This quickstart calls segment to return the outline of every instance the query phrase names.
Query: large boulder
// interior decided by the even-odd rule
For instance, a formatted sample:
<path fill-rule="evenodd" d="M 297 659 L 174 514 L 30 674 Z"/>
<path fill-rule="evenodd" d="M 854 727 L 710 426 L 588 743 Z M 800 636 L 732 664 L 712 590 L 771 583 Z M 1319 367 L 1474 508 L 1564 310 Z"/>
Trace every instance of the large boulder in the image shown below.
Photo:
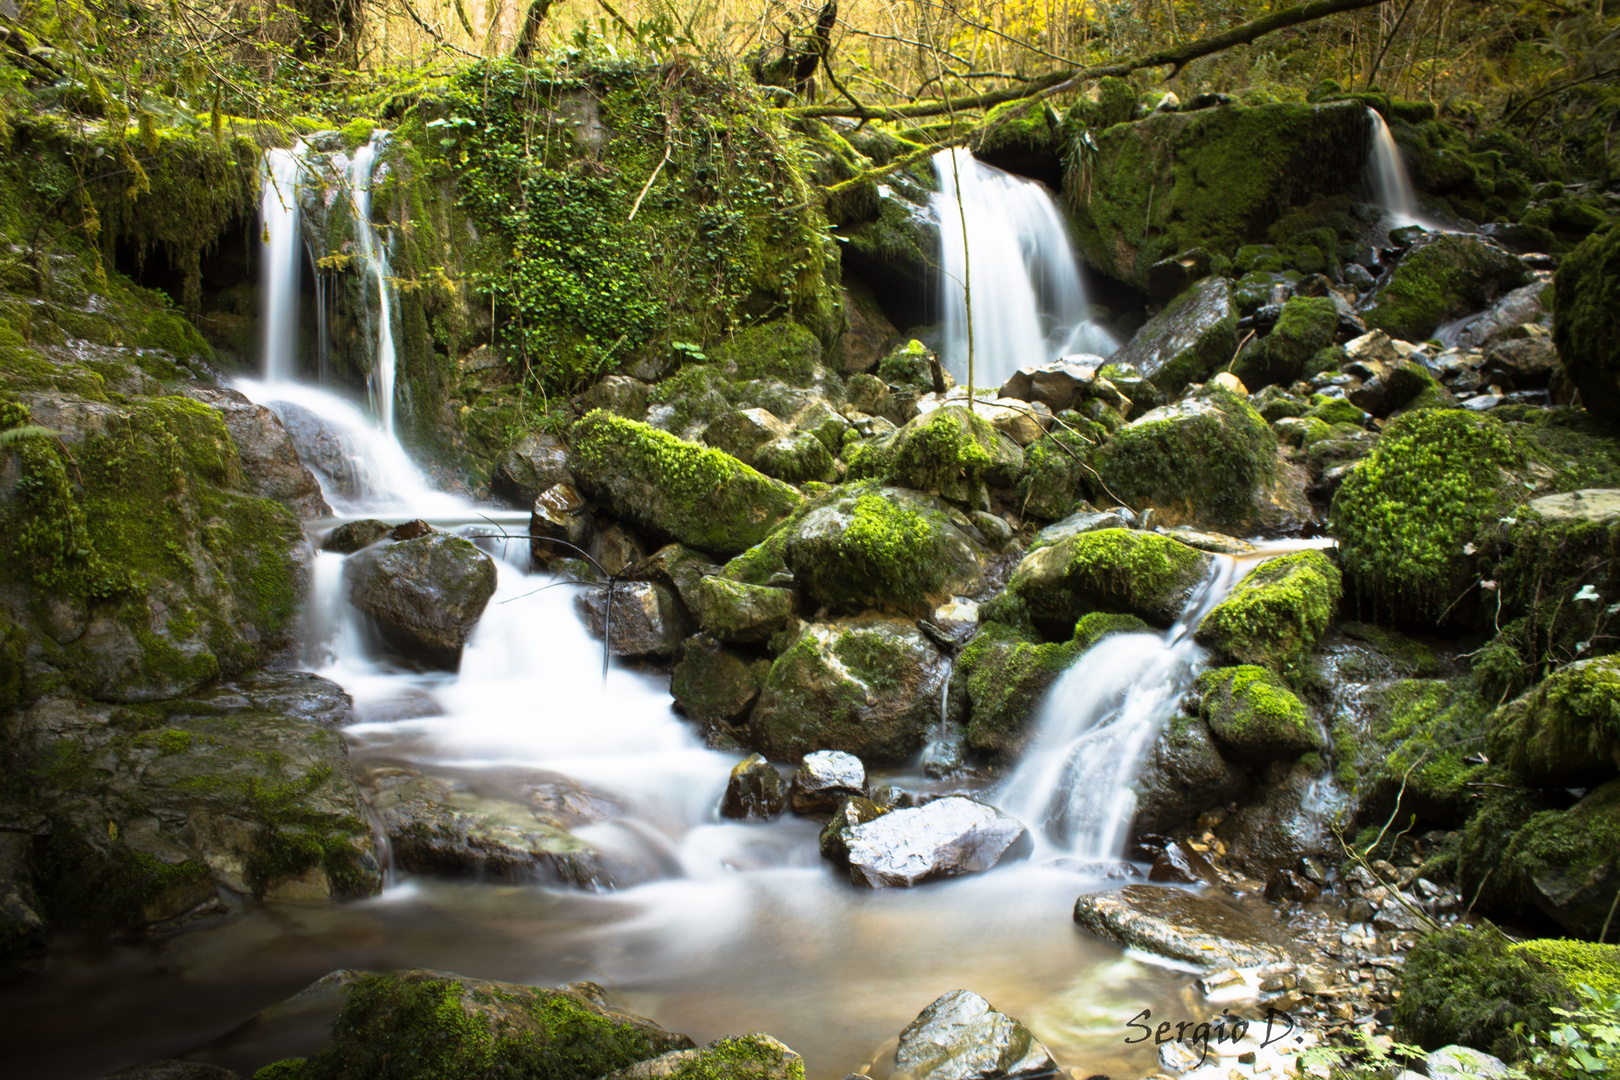
<path fill-rule="evenodd" d="M 870 616 L 832 622 L 808 624 L 772 664 L 749 722 L 751 746 L 775 760 L 793 760 L 816 750 L 841 750 L 871 762 L 900 762 L 920 750 L 938 716 L 940 693 L 948 667 L 932 642 L 911 623 Z"/>
<path fill-rule="evenodd" d="M 1074 158 L 1081 166 L 1065 171 L 1064 194 L 1075 219 L 1080 247 L 1088 266 L 1146 291 L 1152 265 L 1197 247 L 1229 256 L 1244 244 L 1263 243 L 1282 212 L 1320 196 L 1357 189 L 1367 157 L 1369 130 L 1364 107 L 1352 101 L 1325 105 L 1273 104 L 1251 107 L 1228 106 L 1184 112 L 1156 111 L 1140 121 L 1074 132 Z"/>
<path fill-rule="evenodd" d="M 849 461 L 853 476 L 882 478 L 885 482 L 961 502 L 973 502 L 984 484 L 1000 488 L 1011 487 L 1023 467 L 1023 451 L 1013 439 L 995 429 L 991 422 L 960 405 L 949 404 L 920 415 L 901 428 L 885 448 L 871 449 Z"/>
<path fill-rule="evenodd" d="M 1196 639 L 1228 661 L 1269 666 L 1281 672 L 1304 660 L 1335 616 L 1342 593 L 1341 576 L 1337 567 L 1321 551 L 1306 550 L 1270 559 L 1252 571 L 1197 625 Z"/>
<path fill-rule="evenodd" d="M 1499 709 L 1491 721 L 1488 748 L 1492 760 L 1507 767 L 1521 782 L 1534 786 L 1565 788 L 1589 787 L 1620 776 L 1620 655 L 1581 661 L 1557 670 L 1524 695 Z"/>
<path fill-rule="evenodd" d="M 542 1076 L 563 1080 L 593 1080 L 672 1051 L 696 1049 L 690 1038 L 666 1030 L 647 1019 L 611 1008 L 599 986 L 583 982 L 556 989 L 474 979 L 439 971 L 409 970 L 361 977 L 332 1027 L 332 1039 L 304 1063 L 299 1080 L 344 1080 L 356 1076 L 385 1075 L 398 1080 L 430 1080 L 450 1076 Z"/>
<path fill-rule="evenodd" d="M 219 411 L 240 455 L 244 478 L 251 493 L 280 503 L 302 518 L 315 518 L 330 515 L 331 510 L 314 475 L 300 460 L 293 442 L 282 422 L 270 409 L 254 403 L 238 391 L 226 388 L 187 387 L 187 395 Z"/>
<path fill-rule="evenodd" d="M 895 1055 L 895 1071 L 922 1080 L 1006 1080 L 1051 1076 L 1059 1070 L 1051 1054 L 1021 1022 L 994 1009 L 983 997 L 964 989 L 946 993 L 927 1006 L 901 1033 Z"/>
<path fill-rule="evenodd" d="M 1614 345 L 1620 338 L 1620 229 L 1610 228 L 1586 239 L 1564 259 L 1554 278 L 1554 342 L 1563 367 L 1580 391 L 1585 408 L 1612 422 L 1620 418 L 1620 369 Z"/>
<path fill-rule="evenodd" d="M 1264 667 L 1247 665 L 1210 670 L 1199 677 L 1197 687 L 1202 697 L 1201 714 L 1215 736 L 1239 761 L 1254 762 L 1294 757 L 1323 747 L 1322 735 L 1304 705 L 1280 679 Z"/>
<path fill-rule="evenodd" d="M 501 454 L 496 463 L 490 481 L 491 492 L 518 509 L 530 508 L 539 494 L 558 484 L 571 482 L 568 449 L 559 438 L 548 432 L 527 432 Z"/>
<path fill-rule="evenodd" d="M 1230 284 L 1225 278 L 1208 277 L 1188 287 L 1159 312 L 1113 355 L 1111 362 L 1133 365 L 1165 395 L 1176 396 L 1190 383 L 1202 382 L 1232 361 L 1237 349 L 1237 312 L 1232 299 Z"/>
<path fill-rule="evenodd" d="M 619 519 L 633 523 L 652 534 L 717 554 L 732 556 L 759 542 L 800 503 L 800 496 L 789 486 L 760 473 L 725 453 L 693 444 L 646 425 L 596 410 L 575 425 L 572 466 L 581 487 L 603 508 Z"/>
<path fill-rule="evenodd" d="M 1107 528 L 1074 535 L 1032 552 L 1019 563 L 1008 584 L 1008 593 L 1021 598 L 1036 621 L 1068 627 L 1090 611 L 1103 611 L 1135 615 L 1158 627 L 1171 626 L 1209 574 L 1212 557 L 1166 536 L 1117 528 Z"/>
<path fill-rule="evenodd" d="M 1409 250 L 1373 298 L 1372 306 L 1362 314 L 1368 328 L 1382 330 L 1394 338 L 1418 342 L 1429 337 L 1444 321 L 1481 310 L 1499 296 L 1527 283 L 1531 274 L 1521 259 L 1467 234 L 1445 233 Z"/>
<path fill-rule="evenodd" d="M 1139 510 L 1152 506 L 1166 524 L 1185 523 L 1244 531 L 1308 518 L 1311 513 L 1302 493 L 1303 479 L 1293 476 L 1280 460 L 1276 438 L 1263 418 L 1239 395 L 1211 385 L 1198 394 L 1151 411 L 1120 430 L 1095 456 L 1095 467 L 1108 493 Z"/>
<path fill-rule="evenodd" d="M 405 655 L 435 667 L 454 670 L 459 667 L 461 651 L 495 589 L 497 574 L 493 560 L 469 541 L 443 532 L 397 543 L 370 547 L 348 557 L 344 565 L 344 578 L 350 603 L 371 617 L 387 641 Z"/>
<path fill-rule="evenodd" d="M 1258 916 L 1252 909 L 1214 895 L 1201 896 L 1181 889 L 1155 885 L 1134 884 L 1116 892 L 1087 893 L 1076 899 L 1073 920 L 1083 929 L 1124 948 L 1134 948 L 1209 971 L 1227 967 L 1254 967 L 1291 961 L 1297 955 L 1292 939 L 1283 924 Z"/>
<path fill-rule="evenodd" d="M 895 810 L 847 830 L 844 842 L 848 852 L 851 882 L 873 888 L 908 887 L 936 879 L 986 871 L 1007 860 L 1027 857 L 1033 846 L 1027 829 L 1017 820 L 988 805 L 958 796 L 949 796 L 918 807 Z"/>
<path fill-rule="evenodd" d="M 789 435 L 792 429 L 765 409 L 753 408 L 729 413 L 714 420 L 704 429 L 704 442 L 711 447 L 721 450 L 742 462 L 750 462 L 758 449 L 772 440 Z"/>

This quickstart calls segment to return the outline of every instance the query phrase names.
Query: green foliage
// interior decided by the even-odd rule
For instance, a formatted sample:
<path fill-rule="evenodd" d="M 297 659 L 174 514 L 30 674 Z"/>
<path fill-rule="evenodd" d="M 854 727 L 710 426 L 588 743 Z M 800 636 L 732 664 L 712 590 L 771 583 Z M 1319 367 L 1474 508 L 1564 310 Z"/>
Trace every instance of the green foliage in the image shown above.
<path fill-rule="evenodd" d="M 1578 388 L 1587 407 L 1611 422 L 1620 417 L 1620 388 L 1616 382 L 1614 342 L 1620 339 L 1620 228 L 1610 228 L 1587 239 L 1563 260 L 1554 278 L 1554 340 L 1562 365 Z"/>
<path fill-rule="evenodd" d="M 1527 1059 L 1533 1076 L 1550 1080 L 1583 1080 L 1612 1077 L 1620 1073 L 1620 990 L 1600 991 L 1584 984 L 1575 989 L 1580 1005 L 1573 1009 L 1555 1007 L 1553 1011 L 1560 1018 L 1547 1032 L 1532 1039 Z"/>

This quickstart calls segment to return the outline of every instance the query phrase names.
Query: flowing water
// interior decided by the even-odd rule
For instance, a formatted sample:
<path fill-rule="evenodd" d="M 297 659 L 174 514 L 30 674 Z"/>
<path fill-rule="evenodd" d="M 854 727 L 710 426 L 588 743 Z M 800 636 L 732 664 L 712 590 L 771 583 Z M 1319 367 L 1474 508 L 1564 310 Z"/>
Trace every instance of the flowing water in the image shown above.
<path fill-rule="evenodd" d="M 1421 216 L 1415 191 L 1399 149 L 1386 122 L 1378 111 L 1368 108 L 1368 118 L 1373 130 L 1372 149 L 1367 166 L 1368 179 L 1375 199 L 1387 212 L 1391 227 L 1429 224 Z"/>
<path fill-rule="evenodd" d="M 262 237 L 265 245 L 261 286 L 262 340 L 266 378 L 272 382 L 293 379 L 297 373 L 298 331 L 298 305 L 303 247 L 299 194 L 304 146 L 301 142 L 291 150 L 273 149 L 267 152 L 261 204 Z"/>
<path fill-rule="evenodd" d="M 976 387 L 997 388 L 1022 366 L 1041 363 L 1072 353 L 1112 354 L 1118 344 L 1103 328 L 1087 320 L 1087 301 L 1078 264 L 1060 208 L 1044 186 L 977 161 L 966 149 L 942 151 L 933 159 L 940 190 L 932 199 L 942 236 L 941 295 L 944 320 L 944 363 L 959 383 L 967 384 L 969 357 L 969 295 L 971 302 L 973 370 Z"/>
<path fill-rule="evenodd" d="M 349 188 L 356 223 L 358 258 L 362 265 L 366 314 L 375 343 L 373 367 L 369 380 L 372 405 L 384 432 L 391 435 L 394 431 L 395 383 L 396 354 L 389 278 L 390 270 L 387 247 L 371 218 L 371 193 L 377 154 L 385 143 L 388 132 L 377 131 L 367 145 L 356 149 L 348 174 Z"/>

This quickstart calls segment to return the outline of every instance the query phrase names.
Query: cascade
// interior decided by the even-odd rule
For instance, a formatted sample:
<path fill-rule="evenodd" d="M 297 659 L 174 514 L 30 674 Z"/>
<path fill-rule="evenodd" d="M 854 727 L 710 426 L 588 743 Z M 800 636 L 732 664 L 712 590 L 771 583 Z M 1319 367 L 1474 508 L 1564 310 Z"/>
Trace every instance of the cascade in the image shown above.
<path fill-rule="evenodd" d="M 389 133 L 378 130 L 367 145 L 356 149 L 348 170 L 348 186 L 353 205 L 358 253 L 364 279 L 362 291 L 365 301 L 367 319 L 375 340 L 374 365 L 368 383 L 373 408 L 385 432 L 393 433 L 396 355 L 389 279 L 390 269 L 387 248 L 371 218 L 371 191 L 376 158 Z"/>
<path fill-rule="evenodd" d="M 272 149 L 266 152 L 261 200 L 261 219 L 265 248 L 261 283 L 262 339 L 265 378 L 272 383 L 293 379 L 297 372 L 298 330 L 298 307 L 302 257 L 302 234 L 299 202 L 304 145 L 301 141 L 291 149 Z"/>
<path fill-rule="evenodd" d="M 1368 181 L 1375 199 L 1389 214 L 1393 226 L 1398 227 L 1424 223 L 1420 215 L 1415 191 L 1398 148 L 1387 124 L 1377 111 L 1369 108 L 1367 112 L 1372 129 L 1372 149 L 1367 166 Z"/>
<path fill-rule="evenodd" d="M 1021 367 L 1078 351 L 1110 355 L 1118 345 L 1104 329 L 1086 320 L 1086 295 L 1060 207 L 1041 184 L 986 165 L 961 148 L 939 152 L 933 159 L 940 190 L 932 198 L 942 237 L 941 303 L 944 319 L 944 362 L 959 383 L 968 382 L 968 295 L 971 291 L 974 380 L 977 387 L 997 388 Z"/>

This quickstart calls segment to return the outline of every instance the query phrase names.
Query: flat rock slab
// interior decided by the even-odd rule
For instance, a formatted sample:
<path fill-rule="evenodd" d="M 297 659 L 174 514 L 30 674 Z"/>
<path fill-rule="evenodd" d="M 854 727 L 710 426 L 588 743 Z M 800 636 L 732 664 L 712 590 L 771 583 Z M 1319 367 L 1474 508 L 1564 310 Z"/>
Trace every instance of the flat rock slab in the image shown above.
<path fill-rule="evenodd" d="M 1164 886 L 1132 885 L 1117 892 L 1083 894 L 1076 901 L 1073 920 L 1084 929 L 1116 944 L 1209 969 L 1259 966 L 1294 959 L 1292 942 L 1282 925 L 1264 921 L 1232 901 Z"/>

